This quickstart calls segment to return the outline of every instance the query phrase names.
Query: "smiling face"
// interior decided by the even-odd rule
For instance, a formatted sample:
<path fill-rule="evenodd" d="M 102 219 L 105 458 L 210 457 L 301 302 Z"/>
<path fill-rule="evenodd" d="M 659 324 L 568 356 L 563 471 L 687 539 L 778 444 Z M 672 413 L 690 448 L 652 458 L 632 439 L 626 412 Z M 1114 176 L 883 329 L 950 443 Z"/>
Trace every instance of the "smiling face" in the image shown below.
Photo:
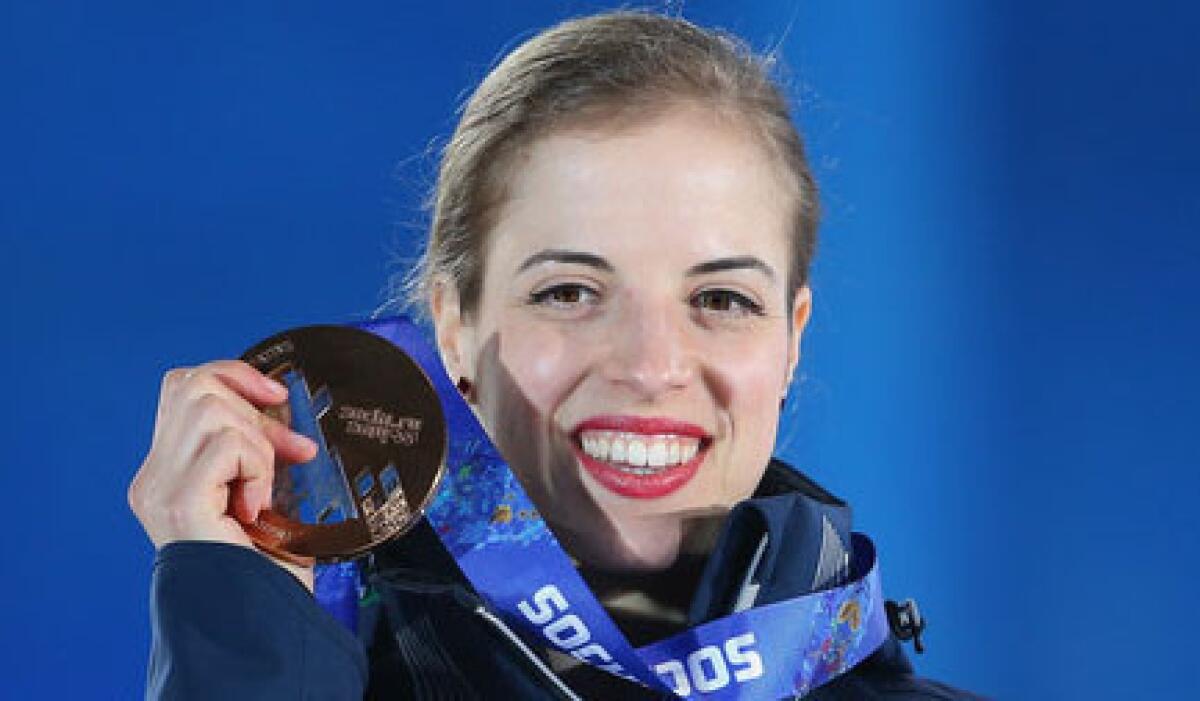
<path fill-rule="evenodd" d="M 781 397 L 786 390 L 810 307 L 807 287 L 788 302 L 790 190 L 759 142 L 727 118 L 702 108 L 681 106 L 618 131 L 562 130 L 537 140 L 514 169 L 508 197 L 488 238 L 480 303 L 472 314 L 461 314 L 453 283 L 437 287 L 432 304 L 441 352 L 451 374 L 474 381 L 474 409 L 569 553 L 592 565 L 613 570 L 657 570 L 671 565 L 681 551 L 698 548 L 704 526 L 754 490 L 767 464 L 773 446 Z"/>

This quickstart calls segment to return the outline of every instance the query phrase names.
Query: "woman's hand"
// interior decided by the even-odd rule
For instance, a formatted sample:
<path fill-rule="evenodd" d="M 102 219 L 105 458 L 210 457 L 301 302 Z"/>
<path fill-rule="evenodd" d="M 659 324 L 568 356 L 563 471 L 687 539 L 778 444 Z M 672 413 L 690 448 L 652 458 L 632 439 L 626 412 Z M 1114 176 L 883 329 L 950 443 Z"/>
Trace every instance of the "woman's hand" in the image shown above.
<path fill-rule="evenodd" d="M 128 491 L 129 503 L 155 547 L 182 540 L 215 541 L 253 547 L 241 524 L 254 522 L 261 510 L 270 507 L 276 457 L 289 464 L 313 459 L 318 448 L 312 441 L 262 413 L 258 407 L 277 405 L 286 400 L 288 390 L 243 361 L 219 360 L 193 368 L 177 368 L 164 374 L 152 444 Z M 312 590 L 312 570 L 272 558 L 295 575 Z"/>

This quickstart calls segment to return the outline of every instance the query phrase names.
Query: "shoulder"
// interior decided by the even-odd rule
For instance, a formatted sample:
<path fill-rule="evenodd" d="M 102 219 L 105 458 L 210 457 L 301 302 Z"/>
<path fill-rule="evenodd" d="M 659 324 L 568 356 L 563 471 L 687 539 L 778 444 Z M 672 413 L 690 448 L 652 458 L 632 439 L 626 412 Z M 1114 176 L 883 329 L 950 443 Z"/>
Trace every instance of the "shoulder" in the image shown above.
<path fill-rule="evenodd" d="M 816 690 L 804 698 L 808 701 L 981 701 L 986 698 L 940 682 L 916 676 L 899 643 L 894 637 L 889 637 L 882 647 L 850 671 Z"/>
<path fill-rule="evenodd" d="M 985 698 L 943 683 L 917 676 L 905 651 L 893 633 L 881 647 L 849 671 L 810 693 L 805 699 L 816 701 L 870 701 L 874 700 L 903 701 L 931 700 L 944 701 L 971 701 Z M 834 495 L 808 476 L 775 458 L 771 462 L 756 492 L 757 498 L 799 493 L 828 509 L 848 509 L 846 502 Z"/>

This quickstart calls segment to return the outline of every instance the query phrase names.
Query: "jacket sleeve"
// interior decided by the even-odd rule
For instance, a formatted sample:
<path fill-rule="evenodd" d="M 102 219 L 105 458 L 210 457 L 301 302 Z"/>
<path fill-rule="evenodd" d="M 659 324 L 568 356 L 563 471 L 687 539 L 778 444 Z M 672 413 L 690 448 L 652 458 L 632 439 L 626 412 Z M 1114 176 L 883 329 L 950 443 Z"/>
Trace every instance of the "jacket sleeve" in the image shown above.
<path fill-rule="evenodd" d="M 146 698 L 151 699 L 361 699 L 367 680 L 367 659 L 359 641 L 319 606 L 306 588 L 293 576 L 254 550 L 229 544 L 208 542 L 179 542 L 166 545 L 158 551 L 151 583 L 152 646 L 148 670 Z"/>

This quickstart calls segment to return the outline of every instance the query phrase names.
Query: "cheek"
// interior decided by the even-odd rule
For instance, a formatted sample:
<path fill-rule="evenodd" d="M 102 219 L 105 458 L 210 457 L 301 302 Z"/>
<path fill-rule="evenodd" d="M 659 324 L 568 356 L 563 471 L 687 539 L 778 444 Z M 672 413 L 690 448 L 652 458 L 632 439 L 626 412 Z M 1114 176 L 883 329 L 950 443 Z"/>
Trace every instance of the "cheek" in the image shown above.
<path fill-rule="evenodd" d="M 583 365 L 568 337 L 550 328 L 522 323 L 518 320 L 507 320 L 493 329 L 479 366 L 479 377 L 482 384 L 478 392 L 480 417 L 487 432 L 535 501 L 549 518 L 554 517 L 559 498 L 579 492 L 577 486 L 562 480 L 571 473 L 560 469 L 563 460 L 572 457 L 570 446 L 564 443 L 556 417 L 566 397 L 577 384 Z"/>
<path fill-rule="evenodd" d="M 569 335 L 544 325 L 513 323 L 500 329 L 500 362 L 524 398 L 544 420 L 550 418 L 573 386 L 577 383 L 586 363 L 577 343 L 571 342 Z"/>
<path fill-rule="evenodd" d="M 720 496 L 724 503 L 731 504 L 750 496 L 759 482 L 773 453 L 779 418 L 780 391 L 784 370 L 776 370 L 771 358 L 763 358 L 758 370 L 754 369 L 754 363 L 745 362 L 740 373 L 731 379 L 731 404 L 729 408 L 732 442 L 729 453 L 723 456 L 721 474 L 718 479 Z"/>
<path fill-rule="evenodd" d="M 773 448 L 781 398 L 785 387 L 787 368 L 787 337 L 781 334 L 777 338 L 763 339 L 759 342 L 743 344 L 723 362 L 725 385 L 728 389 L 728 404 L 729 418 L 736 441 L 735 449 L 739 459 L 757 460 L 768 458 Z"/>
<path fill-rule="evenodd" d="M 788 341 L 786 331 L 773 332 L 765 334 L 748 334 L 742 338 L 711 345 L 710 361 L 719 367 L 731 394 L 731 402 L 747 408 L 772 409 L 777 407 L 780 394 L 784 391 L 787 373 Z"/>

